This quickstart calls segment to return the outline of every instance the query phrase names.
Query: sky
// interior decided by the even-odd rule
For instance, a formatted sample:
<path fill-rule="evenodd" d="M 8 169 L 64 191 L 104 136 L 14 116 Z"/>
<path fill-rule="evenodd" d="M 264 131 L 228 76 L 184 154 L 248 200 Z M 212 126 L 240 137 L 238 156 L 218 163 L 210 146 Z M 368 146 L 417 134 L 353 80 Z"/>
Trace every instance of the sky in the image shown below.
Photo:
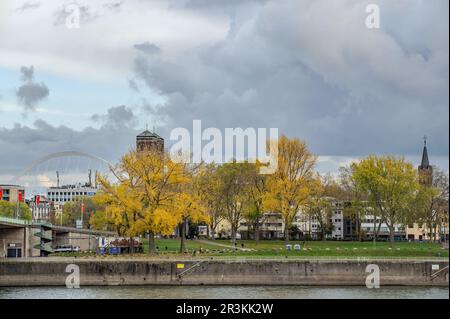
<path fill-rule="evenodd" d="M 17 174 L 33 161 L 50 153 L 74 150 L 90 153 L 116 163 L 122 154 L 134 146 L 136 134 L 144 130 L 147 125 L 168 141 L 171 130 L 177 127 L 192 128 L 192 120 L 200 118 L 203 127 L 279 128 L 279 133 L 306 140 L 312 152 L 320 156 L 316 167 L 320 172 L 336 174 L 339 167 L 370 154 L 400 154 L 418 166 L 423 144 L 423 135 L 427 136 L 431 163 L 448 171 L 449 135 L 449 21 L 447 0 L 370 0 L 284 0 L 280 1 L 232 0 L 224 1 L 202 0 L 98 0 L 94 1 L 72 0 L 1 0 L 0 6 L 0 184 Z M 380 29 L 366 28 L 366 5 L 376 3 L 380 9 Z M 68 28 L 66 22 L 74 4 L 80 9 L 80 28 Z"/>

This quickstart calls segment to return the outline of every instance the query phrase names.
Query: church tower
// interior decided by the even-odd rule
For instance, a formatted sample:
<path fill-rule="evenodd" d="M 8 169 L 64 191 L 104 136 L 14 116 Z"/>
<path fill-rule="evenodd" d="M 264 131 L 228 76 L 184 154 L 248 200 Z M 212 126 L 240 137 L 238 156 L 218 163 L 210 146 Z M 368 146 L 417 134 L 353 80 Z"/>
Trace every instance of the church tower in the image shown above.
<path fill-rule="evenodd" d="M 150 132 L 147 128 L 146 130 L 138 135 L 137 134 L 136 141 L 137 152 L 153 151 L 155 150 L 162 153 L 164 152 L 164 139 L 154 132 Z"/>
<path fill-rule="evenodd" d="M 422 156 L 421 164 L 418 168 L 420 183 L 425 186 L 431 186 L 433 181 L 433 168 L 429 163 L 429 161 L 427 149 L 427 139 L 428 138 L 424 137 L 424 144 Z"/>

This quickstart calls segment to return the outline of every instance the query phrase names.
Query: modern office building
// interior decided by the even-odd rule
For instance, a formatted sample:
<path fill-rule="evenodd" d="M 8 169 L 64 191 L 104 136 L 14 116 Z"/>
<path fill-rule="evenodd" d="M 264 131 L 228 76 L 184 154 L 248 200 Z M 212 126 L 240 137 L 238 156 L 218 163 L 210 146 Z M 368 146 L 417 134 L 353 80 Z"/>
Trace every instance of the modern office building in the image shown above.
<path fill-rule="evenodd" d="M 59 187 L 51 187 L 47 189 L 47 199 L 55 204 L 60 204 L 64 205 L 65 203 L 73 201 L 77 198 L 82 197 L 88 197 L 93 196 L 98 192 L 98 188 L 92 186 L 79 184 L 77 185 L 67 185 Z"/>

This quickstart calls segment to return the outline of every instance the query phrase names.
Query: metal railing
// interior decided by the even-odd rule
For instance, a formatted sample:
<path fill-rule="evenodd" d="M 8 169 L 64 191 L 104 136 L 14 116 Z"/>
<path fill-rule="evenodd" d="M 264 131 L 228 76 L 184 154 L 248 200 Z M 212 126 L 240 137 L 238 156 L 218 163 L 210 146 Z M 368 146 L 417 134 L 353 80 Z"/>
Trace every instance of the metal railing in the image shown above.
<path fill-rule="evenodd" d="M 208 261 L 210 260 L 202 260 L 197 262 L 187 269 L 178 274 L 178 280 L 182 280 L 183 276 L 185 276 L 185 275 L 201 265 L 203 263 Z"/>
<path fill-rule="evenodd" d="M 447 266 L 442 269 L 432 274 L 431 274 L 430 278 L 431 276 L 431 280 L 433 280 L 437 278 L 439 274 L 445 272 L 443 271 L 447 271 L 448 274 L 448 272 L 449 266 Z"/>
<path fill-rule="evenodd" d="M 26 225 L 30 225 L 32 222 L 28 220 L 17 218 L 2 216 L 0 216 L 0 222 L 11 223 L 9 224 Z"/>
<path fill-rule="evenodd" d="M 2 216 L 0 216 L 0 222 L 24 226 L 42 226 L 53 227 L 53 225 L 52 224 L 45 221 L 35 221 L 18 218 Z"/>

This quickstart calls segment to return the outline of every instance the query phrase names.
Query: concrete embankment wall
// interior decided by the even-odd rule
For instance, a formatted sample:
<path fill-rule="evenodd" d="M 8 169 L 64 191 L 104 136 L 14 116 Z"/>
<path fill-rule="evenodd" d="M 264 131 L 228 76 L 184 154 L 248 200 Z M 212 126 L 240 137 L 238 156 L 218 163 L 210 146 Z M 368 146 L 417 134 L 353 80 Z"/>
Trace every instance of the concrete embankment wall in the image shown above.
<path fill-rule="evenodd" d="M 50 286 L 57 285 L 64 286 L 68 275 L 66 267 L 71 264 L 79 265 L 80 275 L 80 286 L 93 285 L 97 286 L 106 285 L 336 285 L 343 286 L 348 285 L 365 286 L 366 279 L 370 272 L 368 265 L 374 264 L 378 266 L 380 271 L 380 285 L 448 286 L 448 261 L 294 261 L 155 261 L 135 260 L 131 261 L 123 260 L 82 260 L 78 259 L 50 260 L 41 259 L 28 260 L 0 260 L 0 286 Z"/>

